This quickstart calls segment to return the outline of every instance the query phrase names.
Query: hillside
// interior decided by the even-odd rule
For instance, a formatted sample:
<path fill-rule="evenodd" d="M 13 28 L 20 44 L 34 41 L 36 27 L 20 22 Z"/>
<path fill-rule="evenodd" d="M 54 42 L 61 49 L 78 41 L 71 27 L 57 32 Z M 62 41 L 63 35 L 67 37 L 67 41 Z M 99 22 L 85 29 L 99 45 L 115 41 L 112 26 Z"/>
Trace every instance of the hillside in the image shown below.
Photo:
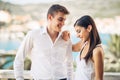
<path fill-rule="evenodd" d="M 113 17 L 117 15 L 120 15 L 120 0 L 78 0 L 80 1 L 76 0 L 67 0 L 62 2 L 57 1 L 59 2 L 50 3 L 46 3 L 42 4 L 44 3 L 33 4 L 21 5 L 17 5 L 0 1 L 0 9 L 8 10 L 11 14 L 20 15 L 30 14 L 34 19 L 38 19 L 44 17 L 42 16 L 47 16 L 45 15 L 46 13 L 46 12 L 50 5 L 57 3 L 61 4 L 67 7 L 69 10 L 71 14 L 69 17 L 71 19 L 79 17 L 82 15 L 87 14 L 91 15 L 95 17 Z"/>

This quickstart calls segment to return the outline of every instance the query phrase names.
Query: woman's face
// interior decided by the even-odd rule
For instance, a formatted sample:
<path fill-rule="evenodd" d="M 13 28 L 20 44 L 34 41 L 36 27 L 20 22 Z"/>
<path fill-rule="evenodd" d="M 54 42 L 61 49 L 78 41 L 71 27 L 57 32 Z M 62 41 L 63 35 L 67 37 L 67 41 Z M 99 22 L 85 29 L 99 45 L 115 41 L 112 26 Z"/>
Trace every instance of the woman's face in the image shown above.
<path fill-rule="evenodd" d="M 77 34 L 77 38 L 78 37 L 83 41 L 85 42 L 86 41 L 89 39 L 89 33 L 88 29 L 83 28 L 85 27 L 79 26 L 75 26 L 75 30 Z"/>

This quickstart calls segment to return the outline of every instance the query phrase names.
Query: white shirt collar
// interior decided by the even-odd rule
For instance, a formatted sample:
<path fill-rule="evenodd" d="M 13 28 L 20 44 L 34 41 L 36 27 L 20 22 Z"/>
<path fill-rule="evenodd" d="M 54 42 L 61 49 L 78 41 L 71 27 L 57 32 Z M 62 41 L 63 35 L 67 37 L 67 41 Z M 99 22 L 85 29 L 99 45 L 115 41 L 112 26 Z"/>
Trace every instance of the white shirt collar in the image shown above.
<path fill-rule="evenodd" d="M 48 34 L 47 29 L 47 27 L 43 28 L 41 35 L 42 34 Z M 62 35 L 62 31 L 60 32 L 59 33 L 58 38 Z"/>
<path fill-rule="evenodd" d="M 42 31 L 42 35 L 43 34 L 47 33 L 47 27 L 44 27 Z"/>

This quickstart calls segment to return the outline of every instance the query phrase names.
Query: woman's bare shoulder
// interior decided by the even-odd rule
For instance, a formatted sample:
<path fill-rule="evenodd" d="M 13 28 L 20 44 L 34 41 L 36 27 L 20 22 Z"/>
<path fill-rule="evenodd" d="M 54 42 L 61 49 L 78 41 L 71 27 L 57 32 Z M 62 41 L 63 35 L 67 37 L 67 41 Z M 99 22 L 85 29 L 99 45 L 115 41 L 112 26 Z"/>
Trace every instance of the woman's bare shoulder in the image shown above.
<path fill-rule="evenodd" d="M 99 58 L 103 58 L 104 52 L 102 46 L 98 46 L 94 48 L 93 51 L 93 57 L 94 59 Z"/>

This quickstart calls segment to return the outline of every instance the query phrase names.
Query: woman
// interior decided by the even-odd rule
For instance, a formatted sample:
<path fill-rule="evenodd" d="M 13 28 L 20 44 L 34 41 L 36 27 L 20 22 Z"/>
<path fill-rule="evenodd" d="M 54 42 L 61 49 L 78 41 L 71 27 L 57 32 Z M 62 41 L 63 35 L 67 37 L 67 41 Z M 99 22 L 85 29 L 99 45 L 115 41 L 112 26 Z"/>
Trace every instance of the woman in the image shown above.
<path fill-rule="evenodd" d="M 103 60 L 103 49 L 101 45 L 101 41 L 96 27 L 95 23 L 91 17 L 87 15 L 86 15 L 82 17 L 75 22 L 74 27 L 77 33 L 77 37 L 79 37 L 81 39 L 80 42 L 77 43 L 72 46 L 72 50 L 76 52 L 80 51 L 80 52 L 77 57 L 76 60 L 77 67 L 76 70 L 75 76 L 75 80 L 103 80 L 103 63 L 104 65 Z M 66 35 L 67 32 L 64 32 L 63 35 L 63 39 L 66 40 L 69 38 L 69 35 Z"/>

